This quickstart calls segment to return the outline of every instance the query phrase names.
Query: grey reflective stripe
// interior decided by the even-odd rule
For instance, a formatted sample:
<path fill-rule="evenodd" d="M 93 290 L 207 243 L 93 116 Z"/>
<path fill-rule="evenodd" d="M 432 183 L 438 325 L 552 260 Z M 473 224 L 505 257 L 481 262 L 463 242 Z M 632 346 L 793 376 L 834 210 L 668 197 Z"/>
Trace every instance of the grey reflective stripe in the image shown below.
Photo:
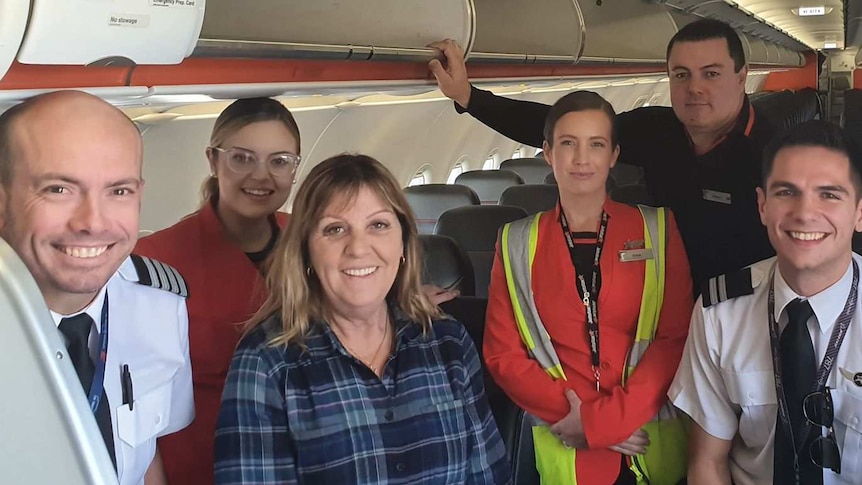
<path fill-rule="evenodd" d="M 718 277 L 717 286 L 719 301 L 724 301 L 728 299 L 727 292 L 726 280 L 726 276 L 727 275 L 723 274 Z"/>
<path fill-rule="evenodd" d="M 636 367 L 648 348 L 651 341 L 643 340 L 636 340 L 633 345 L 629 362 L 629 367 Z"/>
<path fill-rule="evenodd" d="M 656 274 L 659 273 L 658 268 L 664 267 L 664 247 L 659 247 L 659 218 L 658 213 L 660 209 L 654 207 L 642 205 L 638 205 L 651 239 L 653 247 L 653 254 L 654 256 L 653 263 L 656 267 Z"/>
<path fill-rule="evenodd" d="M 509 257 L 510 269 L 517 299 L 522 312 L 527 330 L 535 345 L 534 349 L 529 349 L 533 358 L 546 370 L 560 365 L 559 359 L 551 343 L 548 333 L 539 316 L 534 300 L 531 281 L 531 270 L 529 258 L 530 247 L 530 232 L 534 217 L 529 217 L 508 224 L 508 244 L 506 248 Z"/>
<path fill-rule="evenodd" d="M 675 419 L 680 416 L 680 411 L 668 400 L 662 408 L 660 409 L 658 414 L 651 421 L 662 421 Z"/>

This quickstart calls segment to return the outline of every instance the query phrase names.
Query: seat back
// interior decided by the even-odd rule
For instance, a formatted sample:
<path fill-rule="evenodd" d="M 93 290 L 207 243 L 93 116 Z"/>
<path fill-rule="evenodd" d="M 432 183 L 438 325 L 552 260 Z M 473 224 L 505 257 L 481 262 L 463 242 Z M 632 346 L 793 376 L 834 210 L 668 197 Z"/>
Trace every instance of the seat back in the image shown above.
<path fill-rule="evenodd" d="M 844 103 L 843 126 L 847 134 L 852 137 L 858 142 L 862 142 L 862 90 L 856 89 L 851 89 L 844 92 Z"/>
<path fill-rule="evenodd" d="M 618 186 L 634 184 L 640 184 L 644 183 L 644 172 L 641 167 L 620 162 L 610 169 L 609 175 L 609 179 L 613 179 L 613 185 Z"/>
<path fill-rule="evenodd" d="M 469 257 L 451 237 L 434 234 L 420 234 L 419 238 L 423 251 L 423 273 L 422 280 L 423 284 L 432 284 L 445 289 L 458 289 L 463 296 L 475 296 L 475 289 L 474 272 Z"/>
<path fill-rule="evenodd" d="M 539 184 L 544 183 L 545 177 L 552 171 L 550 166 L 544 158 L 519 158 L 515 159 L 510 159 L 503 161 L 500 165 L 500 170 L 509 170 L 518 173 L 526 184 Z"/>
<path fill-rule="evenodd" d="M 557 203 L 559 194 L 558 189 L 555 185 L 541 184 L 526 184 L 509 187 L 503 193 L 500 199 L 499 205 L 510 205 L 523 208 L 529 214 L 534 214 L 539 212 L 553 209 Z"/>
<path fill-rule="evenodd" d="M 474 270 L 475 282 L 475 295 L 481 297 L 487 297 L 491 268 L 494 258 L 496 241 L 500 227 L 504 224 L 526 217 L 526 211 L 519 207 L 500 205 L 483 205 L 479 206 L 466 206 L 448 210 L 441 215 L 436 227 L 435 233 L 453 238 L 469 257 Z"/>
<path fill-rule="evenodd" d="M 455 184 L 464 185 L 469 187 L 477 193 L 481 204 L 486 205 L 492 205 L 497 204 L 501 195 L 505 189 L 511 186 L 524 184 L 522 177 L 516 173 L 508 170 L 475 170 L 461 173 L 456 177 Z"/>
<path fill-rule="evenodd" d="M 480 203 L 478 195 L 470 188 L 463 185 L 441 184 L 426 184 L 403 188 L 403 192 L 416 217 L 417 227 L 420 234 L 432 234 L 440 214 L 449 209 L 469 205 L 476 205 Z"/>

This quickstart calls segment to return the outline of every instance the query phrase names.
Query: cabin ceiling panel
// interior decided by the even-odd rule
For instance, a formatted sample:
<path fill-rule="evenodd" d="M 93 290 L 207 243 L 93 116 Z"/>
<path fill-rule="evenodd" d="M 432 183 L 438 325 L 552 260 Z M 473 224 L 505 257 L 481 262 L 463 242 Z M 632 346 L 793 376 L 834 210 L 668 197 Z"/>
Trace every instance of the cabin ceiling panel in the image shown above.
<path fill-rule="evenodd" d="M 772 24 L 781 29 L 813 49 L 824 49 L 827 43 L 835 43 L 837 48 L 844 48 L 844 23 L 843 4 L 841 0 L 821 0 L 811 1 L 789 0 L 735 0 L 727 3 L 735 4 L 751 14 Z M 827 11 L 826 15 L 798 15 L 800 7 L 824 7 Z"/>

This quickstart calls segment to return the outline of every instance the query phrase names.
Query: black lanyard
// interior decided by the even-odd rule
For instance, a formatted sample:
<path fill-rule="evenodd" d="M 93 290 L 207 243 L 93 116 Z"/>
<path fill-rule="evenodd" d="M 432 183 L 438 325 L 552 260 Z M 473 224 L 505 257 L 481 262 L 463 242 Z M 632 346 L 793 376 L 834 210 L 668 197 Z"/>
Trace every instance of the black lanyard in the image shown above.
<path fill-rule="evenodd" d="M 587 272 L 578 268 L 574 242 L 564 211 L 560 207 L 560 224 L 569 250 L 571 261 L 576 273 L 576 287 L 585 308 L 587 327 L 587 334 L 590 346 L 592 368 L 596 384 L 596 390 L 599 391 L 600 383 L 599 324 L 598 315 L 598 301 L 600 286 L 599 280 L 600 276 L 600 260 L 609 217 L 605 211 L 602 212 L 601 221 L 597 237 L 595 252 L 590 273 L 590 288 L 586 284 Z"/>
<path fill-rule="evenodd" d="M 796 444 L 789 416 L 789 412 L 782 379 L 782 366 L 779 345 L 780 340 L 777 321 L 775 317 L 774 272 L 770 284 L 768 298 L 768 308 L 770 343 L 773 363 L 775 387 L 778 404 L 778 409 L 782 424 L 791 440 L 791 446 L 794 451 L 794 466 L 798 484 L 799 478 L 799 472 L 798 459 L 799 447 L 804 443 Z M 825 385 L 856 309 L 857 295 L 859 279 L 859 269 L 857 263 L 853 260 L 853 277 L 849 295 L 833 329 L 824 357 L 819 367 L 816 381 L 810 391 L 815 392 L 821 390 Z"/>

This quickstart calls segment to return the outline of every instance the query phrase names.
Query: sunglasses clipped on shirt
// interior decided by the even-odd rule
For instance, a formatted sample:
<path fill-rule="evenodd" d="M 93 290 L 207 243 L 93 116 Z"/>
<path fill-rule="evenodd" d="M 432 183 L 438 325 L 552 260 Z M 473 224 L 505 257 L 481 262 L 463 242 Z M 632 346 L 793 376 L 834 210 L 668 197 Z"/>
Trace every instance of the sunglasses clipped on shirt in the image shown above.
<path fill-rule="evenodd" d="M 827 432 L 826 436 L 819 436 L 809 444 L 809 455 L 813 463 L 822 468 L 831 470 L 837 474 L 841 474 L 841 462 L 840 451 L 836 439 L 834 429 L 834 407 L 829 386 L 822 391 L 812 392 L 803 399 L 803 414 L 807 421 L 813 425 L 826 428 Z"/>

